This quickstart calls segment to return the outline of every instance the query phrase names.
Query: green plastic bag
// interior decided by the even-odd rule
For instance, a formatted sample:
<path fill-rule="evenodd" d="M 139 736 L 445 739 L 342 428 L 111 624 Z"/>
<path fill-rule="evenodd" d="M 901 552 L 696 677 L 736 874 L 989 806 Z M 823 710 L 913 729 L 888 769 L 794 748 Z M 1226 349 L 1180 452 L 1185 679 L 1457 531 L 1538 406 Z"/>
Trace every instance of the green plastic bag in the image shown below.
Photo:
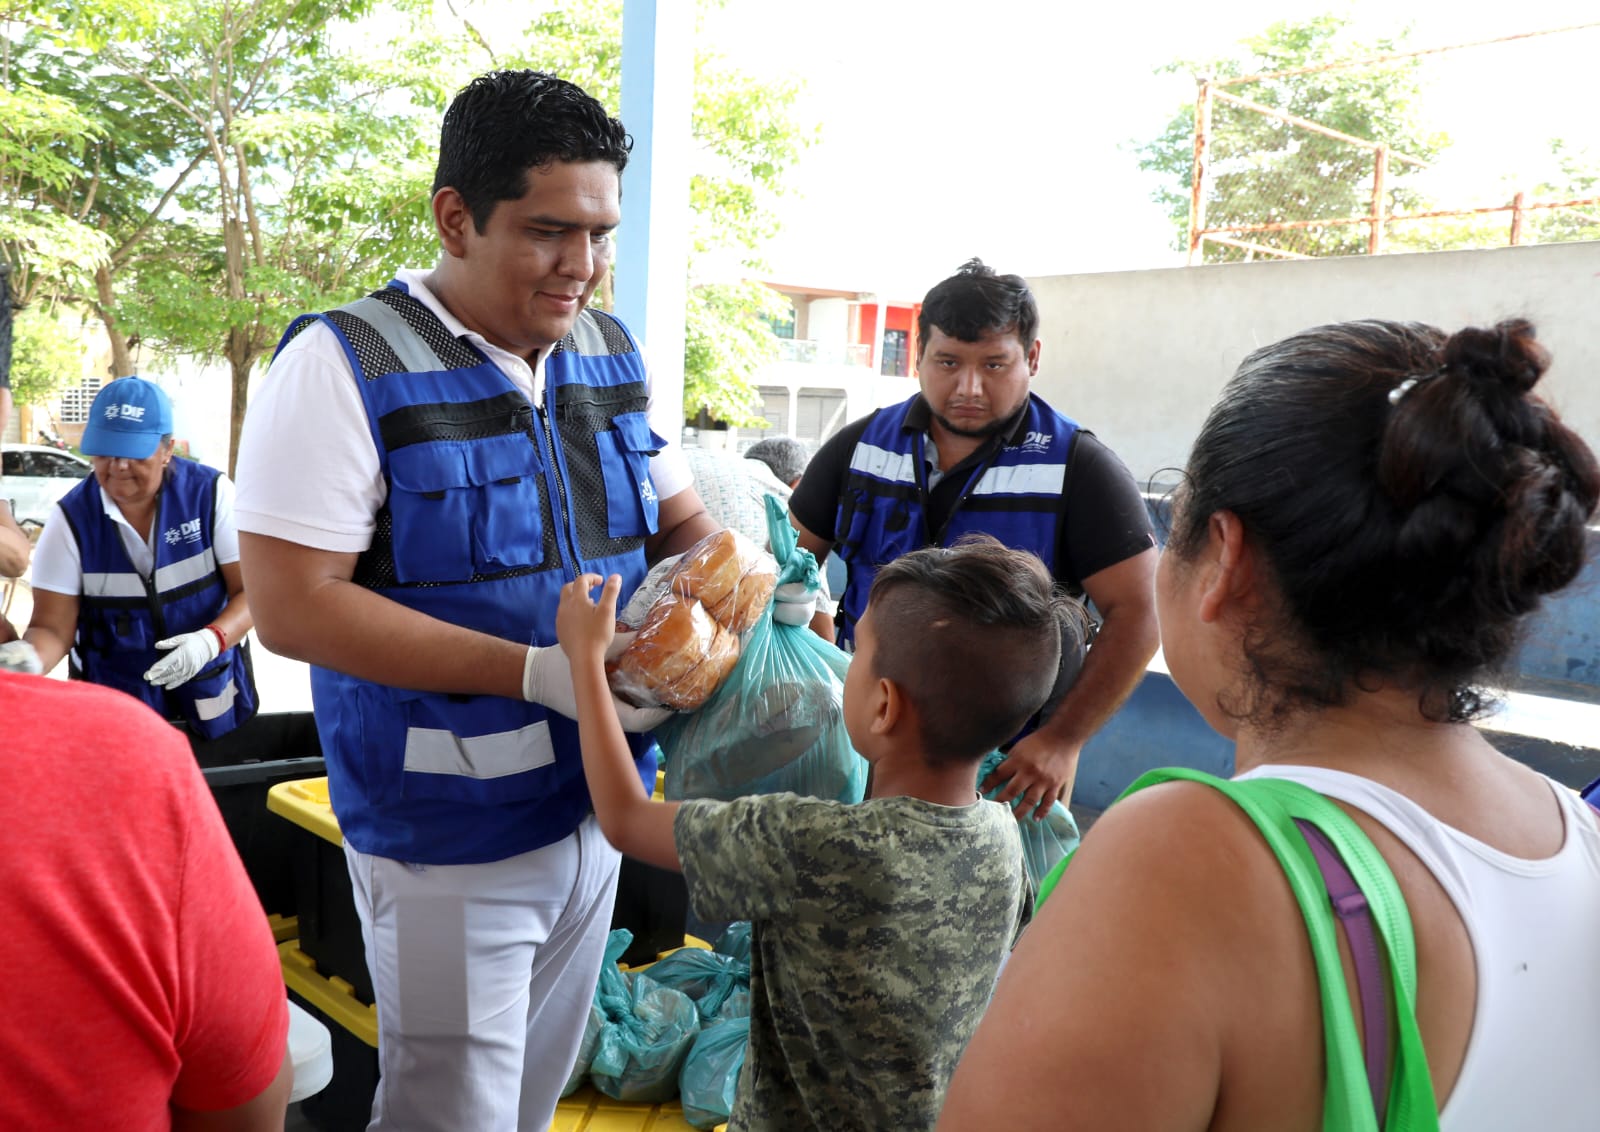
<path fill-rule="evenodd" d="M 618 967 L 619 960 L 631 944 L 634 935 L 627 929 L 613 929 L 608 936 L 601 970 L 580 1044 L 576 1060 L 560 1095 L 565 1098 L 575 1092 L 588 1078 L 606 1016 L 600 1005 L 601 994 L 609 987 L 612 994 L 626 989 L 625 977 Z"/>
<path fill-rule="evenodd" d="M 738 1081 L 748 1048 L 750 1021 L 748 1015 L 714 1022 L 702 1032 L 684 1063 L 679 1082 L 684 1118 L 695 1129 L 712 1130 L 729 1119 L 737 1093 Z"/>
<path fill-rule="evenodd" d="M 750 969 L 748 962 L 707 950 L 685 947 L 663 957 L 647 969 L 648 976 L 659 985 L 680 991 L 694 1001 L 703 1024 L 717 1017 L 724 1003 L 735 990 L 749 985 Z"/>
<path fill-rule="evenodd" d="M 1024 862 L 1032 886 L 1037 892 L 1044 880 L 1056 866 L 1076 849 L 1080 839 L 1079 830 L 1069 808 L 1056 801 L 1043 819 L 1035 820 L 1031 817 L 1018 821 L 1017 826 L 1023 849 Z M 977 781 L 981 783 L 1006 756 L 998 750 L 985 757 L 978 772 Z M 1003 784 L 985 794 L 986 798 L 993 799 L 1003 788 Z"/>
<path fill-rule="evenodd" d="M 720 954 L 728 955 L 749 965 L 751 956 L 752 940 L 752 924 L 748 921 L 737 921 L 728 925 L 713 945 L 713 950 Z"/>
<path fill-rule="evenodd" d="M 589 1076 L 593 1058 L 599 1042 L 600 1035 L 605 1019 L 604 1013 L 597 1004 L 592 1002 L 577 1057 L 569 1077 L 560 1094 L 564 1098 L 574 1093 Z"/>
<path fill-rule="evenodd" d="M 671 1099 L 677 1092 L 680 1069 L 702 1027 L 694 1004 L 685 994 L 656 984 L 644 971 L 620 974 L 623 987 L 617 988 L 615 980 L 601 997 L 600 1006 L 606 1017 L 591 1066 L 591 1080 L 603 1094 L 624 1102 L 656 1104 Z"/>
<path fill-rule="evenodd" d="M 654 732 L 666 756 L 664 795 L 669 800 L 704 798 L 731 800 L 741 796 L 786 792 L 853 803 L 863 800 L 868 767 L 850 744 L 842 709 L 844 679 L 850 657 L 806 628 L 774 622 L 771 601 L 743 642 L 740 658 L 721 686 L 697 711 L 672 716 Z M 817 581 L 817 565 L 810 552 L 798 547 L 796 534 L 782 505 L 768 496 L 768 522 L 772 548 L 779 565 L 778 585 Z"/>

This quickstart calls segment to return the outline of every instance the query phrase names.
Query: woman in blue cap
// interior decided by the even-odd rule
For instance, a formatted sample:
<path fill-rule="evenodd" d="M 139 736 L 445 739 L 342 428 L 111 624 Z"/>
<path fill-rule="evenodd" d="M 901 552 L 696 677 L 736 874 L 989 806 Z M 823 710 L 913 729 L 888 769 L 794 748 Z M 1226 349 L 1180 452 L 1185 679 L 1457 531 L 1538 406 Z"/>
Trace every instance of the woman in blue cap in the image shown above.
<path fill-rule="evenodd" d="M 95 472 L 58 502 L 34 554 L 34 611 L 21 641 L 0 646 L 0 667 L 47 672 L 70 652 L 70 675 L 127 692 L 187 729 L 192 740 L 212 740 L 231 732 L 256 714 L 258 699 L 245 650 L 240 645 L 252 624 L 241 577 L 231 481 L 214 468 L 174 456 L 171 404 L 157 384 L 131 376 L 109 382 L 95 397 L 80 445 Z"/>

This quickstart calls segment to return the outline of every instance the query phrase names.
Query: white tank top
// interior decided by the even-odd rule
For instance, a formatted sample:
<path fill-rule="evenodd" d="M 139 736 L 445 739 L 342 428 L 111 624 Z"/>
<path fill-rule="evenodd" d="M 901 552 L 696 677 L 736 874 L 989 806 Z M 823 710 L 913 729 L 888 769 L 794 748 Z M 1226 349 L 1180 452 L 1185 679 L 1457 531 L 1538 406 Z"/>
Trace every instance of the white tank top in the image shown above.
<path fill-rule="evenodd" d="M 1428 867 L 1459 910 L 1475 952 L 1478 987 L 1476 1012 L 1462 1069 L 1441 1117 L 1441 1132 L 1594 1132 L 1600 1126 L 1600 974 L 1600 824 L 1588 805 L 1557 783 L 1549 783 L 1565 818 L 1566 833 L 1561 849 L 1548 859 L 1530 860 L 1510 856 L 1440 822 L 1407 797 L 1367 779 L 1330 769 L 1273 764 L 1239 775 L 1241 779 L 1271 777 L 1292 780 L 1364 811 L 1388 829 Z"/>

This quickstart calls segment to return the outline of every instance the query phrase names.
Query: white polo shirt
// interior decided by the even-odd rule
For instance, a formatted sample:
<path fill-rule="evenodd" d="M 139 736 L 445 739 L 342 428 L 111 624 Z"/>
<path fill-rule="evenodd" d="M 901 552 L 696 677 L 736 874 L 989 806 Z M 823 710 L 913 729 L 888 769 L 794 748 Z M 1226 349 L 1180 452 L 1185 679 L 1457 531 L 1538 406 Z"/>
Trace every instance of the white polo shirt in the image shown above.
<path fill-rule="evenodd" d="M 241 435 L 237 466 L 238 493 L 235 514 L 238 529 L 336 553 L 358 553 L 368 549 L 387 490 L 366 412 L 342 345 L 329 327 L 319 322 L 300 333 L 275 359 L 261 387 L 252 398 Z M 467 329 L 425 286 L 426 270 L 406 268 L 396 276 L 454 335 L 481 350 L 537 407 L 543 400 L 544 354 L 535 366 Z M 669 442 L 649 463 L 658 497 L 666 499 L 690 487 L 693 479 L 676 441 L 681 431 L 682 407 L 656 403 L 646 360 L 650 426 Z"/>

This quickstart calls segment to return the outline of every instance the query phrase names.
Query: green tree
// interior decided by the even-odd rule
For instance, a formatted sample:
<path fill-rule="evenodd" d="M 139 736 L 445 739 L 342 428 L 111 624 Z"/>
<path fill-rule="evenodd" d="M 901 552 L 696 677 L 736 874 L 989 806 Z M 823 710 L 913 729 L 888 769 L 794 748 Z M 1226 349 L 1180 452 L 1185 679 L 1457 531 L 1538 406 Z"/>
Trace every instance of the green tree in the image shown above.
<path fill-rule="evenodd" d="M 485 37 L 465 22 L 460 36 L 440 32 L 430 0 L 83 0 L 66 7 L 40 0 L 12 0 L 26 33 L 5 41 L 6 53 L 63 115 L 50 135 L 0 124 L 0 192 L 22 200 L 21 173 L 4 180 L 7 156 L 30 160 L 48 136 L 53 193 L 27 197 L 40 222 L 98 241 L 99 255 L 58 255 L 48 275 L 61 298 L 81 301 L 99 314 L 111 335 L 117 373 L 131 372 L 130 340 L 229 363 L 232 376 L 232 450 L 236 448 L 252 373 L 295 313 L 336 305 L 380 284 L 396 265 L 429 261 L 437 252 L 427 203 L 440 114 L 450 94 L 484 66 L 538 65 L 572 78 L 615 107 L 620 79 L 620 4 L 615 0 L 573 0 L 540 14 L 519 37 Z M 718 214 L 696 222 L 693 260 L 732 248 L 748 265 L 773 222 L 769 204 L 800 144 L 787 113 L 793 90 L 736 72 L 703 51 L 697 61 L 695 203 Z M 736 422 L 749 419 L 752 373 L 772 344 L 759 316 L 765 297 L 755 288 L 726 286 L 699 293 L 690 310 L 690 410 L 707 409 Z"/>
<path fill-rule="evenodd" d="M 756 282 L 698 282 L 708 276 L 729 277 L 731 262 L 749 279 L 765 271 L 758 250 L 777 228 L 774 204 L 783 192 L 783 176 L 798 157 L 810 135 L 794 118 L 795 84 L 743 71 L 714 51 L 701 46 L 695 56 L 693 127 L 695 158 L 690 189 L 690 257 L 686 269 L 691 282 L 686 311 L 684 412 L 688 419 L 706 416 L 735 426 L 760 422 L 754 376 L 777 352 L 776 340 L 763 316 L 779 312 L 783 300 Z M 620 103 L 621 59 L 621 3 L 617 0 L 567 0 L 540 15 L 529 29 L 525 48 L 493 64 L 538 67 L 571 79 L 613 109 Z M 699 15 L 702 28 L 721 6 L 721 0 L 700 0 Z M 713 261 L 720 265 L 714 272 L 704 267 Z"/>
<path fill-rule="evenodd" d="M 1536 187 L 1529 195 L 1530 200 L 1551 201 L 1582 200 L 1600 198 L 1600 152 L 1585 148 L 1575 149 L 1562 139 L 1554 139 L 1551 143 L 1552 152 L 1557 159 L 1560 171 L 1557 177 Z M 1583 240 L 1600 240 L 1600 205 L 1587 205 L 1567 209 L 1539 210 L 1528 215 L 1526 243 L 1548 243 Z"/>
<path fill-rule="evenodd" d="M 63 318 L 61 314 L 43 303 L 36 303 L 15 312 L 11 388 L 15 403 L 23 405 L 45 404 L 52 401 L 62 388 L 79 380 L 81 376 L 81 319 Z"/>
<path fill-rule="evenodd" d="M 101 66 L 138 85 L 149 104 L 162 107 L 175 132 L 197 138 L 200 167 L 176 196 L 177 216 L 147 241 L 133 262 L 133 283 L 119 288 L 117 316 L 170 350 L 226 361 L 231 372 L 230 466 L 246 408 L 250 378 L 293 314 L 342 302 L 375 285 L 394 260 L 430 243 L 425 209 L 430 170 L 418 102 L 436 104 L 441 96 L 437 77 L 445 45 L 422 31 L 431 9 L 420 0 L 392 0 L 386 5 L 320 0 L 173 0 L 157 29 L 112 25 L 89 36 Z M 385 42 L 364 47 L 362 29 L 382 28 Z"/>
<path fill-rule="evenodd" d="M 80 180 L 81 161 L 103 133 L 102 125 L 72 102 L 24 81 L 13 86 L 9 81 L 0 88 L 0 226 L 0 253 L 13 265 L 12 288 L 20 303 L 30 303 L 42 290 L 87 285 L 96 267 L 108 261 L 110 240 L 85 221 L 80 211 L 61 207 Z"/>
<path fill-rule="evenodd" d="M 1211 112 L 1211 146 L 1206 188 L 1205 227 L 1351 218 L 1371 212 L 1374 163 L 1373 152 L 1215 98 Z M 1446 139 L 1423 128 L 1419 114 L 1418 59 L 1376 65 L 1309 72 L 1212 88 L 1427 161 L 1439 151 Z M 1389 38 L 1360 43 L 1345 18 L 1323 15 L 1301 23 L 1279 22 L 1243 42 L 1234 56 L 1207 63 L 1180 60 L 1162 69 L 1220 81 L 1402 51 L 1401 42 Z M 1162 177 L 1155 196 L 1173 219 L 1176 248 L 1188 248 L 1196 108 L 1192 102 L 1172 116 L 1161 135 L 1139 147 L 1140 167 Z M 1239 240 L 1302 255 L 1353 254 L 1367 249 L 1368 229 L 1363 225 L 1331 225 L 1238 235 Z M 1406 184 L 1416 167 L 1391 160 L 1385 181 L 1387 214 L 1417 206 L 1419 197 Z M 1245 250 L 1207 242 L 1205 260 L 1211 262 L 1244 258 Z"/>

